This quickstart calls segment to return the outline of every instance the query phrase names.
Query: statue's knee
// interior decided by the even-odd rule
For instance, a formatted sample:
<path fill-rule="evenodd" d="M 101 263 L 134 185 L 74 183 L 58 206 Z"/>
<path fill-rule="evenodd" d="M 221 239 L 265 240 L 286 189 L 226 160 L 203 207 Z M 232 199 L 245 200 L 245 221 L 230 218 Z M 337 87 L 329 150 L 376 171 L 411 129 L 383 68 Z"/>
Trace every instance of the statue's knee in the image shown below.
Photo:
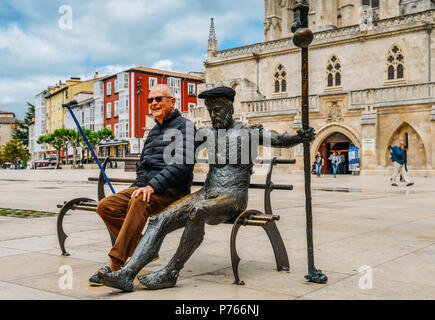
<path fill-rule="evenodd" d="M 157 215 L 153 216 L 152 215 L 149 219 L 148 228 L 155 229 L 159 229 L 161 227 L 163 220 Z"/>
<path fill-rule="evenodd" d="M 197 204 L 195 204 L 191 210 L 189 212 L 189 217 L 191 221 L 205 219 L 206 211 L 206 210 L 203 205 L 204 204 L 199 203 Z"/>

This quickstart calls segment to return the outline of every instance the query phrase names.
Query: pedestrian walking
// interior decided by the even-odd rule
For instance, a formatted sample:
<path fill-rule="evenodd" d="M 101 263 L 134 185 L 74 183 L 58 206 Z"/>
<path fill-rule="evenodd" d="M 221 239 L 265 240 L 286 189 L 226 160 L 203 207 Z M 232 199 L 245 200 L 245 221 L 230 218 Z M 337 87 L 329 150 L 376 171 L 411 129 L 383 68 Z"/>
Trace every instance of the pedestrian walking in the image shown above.
<path fill-rule="evenodd" d="M 391 179 L 392 183 L 392 186 L 398 186 L 396 182 L 396 178 L 400 175 L 402 176 L 404 181 L 406 184 L 406 186 L 411 186 L 415 183 L 409 181 L 407 175 L 405 167 L 406 159 L 406 152 L 407 150 L 405 146 L 405 142 L 401 141 L 399 145 L 400 146 L 389 147 L 391 151 L 391 160 L 393 161 L 394 167 L 394 171 L 393 175 Z"/>
<path fill-rule="evenodd" d="M 324 165 L 324 160 L 319 151 L 315 157 L 316 173 L 316 174 L 319 178 L 321 176 L 321 172 L 322 168 Z"/>
<path fill-rule="evenodd" d="M 345 174 L 345 165 L 346 159 L 344 154 L 342 154 L 339 150 L 337 156 L 339 157 L 340 161 L 338 168 L 338 174 Z"/>
<path fill-rule="evenodd" d="M 332 170 L 334 178 L 336 178 L 337 170 L 339 165 L 341 161 L 339 156 L 338 156 L 336 152 L 332 152 L 334 153 L 328 158 L 331 162 L 332 166 Z"/>

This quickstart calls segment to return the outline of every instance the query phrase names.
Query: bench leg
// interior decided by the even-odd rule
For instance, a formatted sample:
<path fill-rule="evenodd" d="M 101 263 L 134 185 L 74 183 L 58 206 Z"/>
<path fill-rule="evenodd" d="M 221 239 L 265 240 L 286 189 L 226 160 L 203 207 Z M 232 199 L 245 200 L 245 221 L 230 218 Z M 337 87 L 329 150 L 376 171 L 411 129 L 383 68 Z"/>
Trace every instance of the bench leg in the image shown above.
<path fill-rule="evenodd" d="M 63 229 L 63 219 L 66 213 L 70 210 L 74 210 L 76 205 L 78 205 L 84 202 L 96 202 L 92 199 L 86 198 L 78 198 L 70 201 L 65 204 L 60 211 L 58 215 L 57 224 L 57 232 L 59 244 L 62 251 L 62 255 L 65 256 L 69 256 L 70 254 L 66 251 L 65 246 L 65 241 L 68 236 L 66 234 Z"/>
<path fill-rule="evenodd" d="M 283 241 L 275 222 L 273 221 L 267 223 L 263 228 L 267 234 L 273 248 L 277 267 L 277 271 L 289 271 L 290 268 L 289 263 L 287 252 Z M 241 285 L 245 285 L 244 281 L 240 280 L 238 271 L 238 267 L 241 260 L 237 253 L 236 244 L 236 240 L 238 232 L 244 221 L 243 220 L 248 218 L 252 215 L 257 216 L 262 216 L 265 214 L 256 210 L 247 210 L 240 214 L 234 223 L 231 235 L 230 245 L 231 257 L 233 272 L 235 279 L 234 284 Z"/>
<path fill-rule="evenodd" d="M 277 271 L 289 271 L 289 261 L 286 249 L 281 236 L 275 222 L 273 221 L 267 224 L 263 229 L 264 229 L 268 236 L 274 251 L 275 259 L 276 259 Z"/>

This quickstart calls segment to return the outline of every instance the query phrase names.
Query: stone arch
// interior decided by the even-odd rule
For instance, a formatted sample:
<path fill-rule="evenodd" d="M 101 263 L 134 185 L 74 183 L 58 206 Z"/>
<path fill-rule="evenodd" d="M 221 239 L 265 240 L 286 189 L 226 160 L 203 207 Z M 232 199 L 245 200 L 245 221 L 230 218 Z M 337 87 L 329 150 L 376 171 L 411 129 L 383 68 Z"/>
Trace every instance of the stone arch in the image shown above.
<path fill-rule="evenodd" d="M 390 153 L 389 146 L 399 145 L 400 140 L 405 140 L 405 134 L 408 133 L 409 147 L 407 155 L 407 166 L 410 168 L 426 168 L 427 162 L 426 148 L 420 135 L 409 123 L 405 121 L 399 125 L 391 136 L 385 149 L 385 161 L 384 163 L 386 167 L 392 166 L 392 163 L 390 159 Z"/>
<path fill-rule="evenodd" d="M 311 148 L 311 154 L 314 158 L 314 156 L 320 148 L 321 145 L 324 140 L 334 133 L 338 132 L 344 135 L 349 138 L 356 147 L 361 148 L 361 143 L 359 138 L 356 132 L 352 129 L 340 123 L 331 123 L 316 131 L 316 137 L 314 142 Z"/>

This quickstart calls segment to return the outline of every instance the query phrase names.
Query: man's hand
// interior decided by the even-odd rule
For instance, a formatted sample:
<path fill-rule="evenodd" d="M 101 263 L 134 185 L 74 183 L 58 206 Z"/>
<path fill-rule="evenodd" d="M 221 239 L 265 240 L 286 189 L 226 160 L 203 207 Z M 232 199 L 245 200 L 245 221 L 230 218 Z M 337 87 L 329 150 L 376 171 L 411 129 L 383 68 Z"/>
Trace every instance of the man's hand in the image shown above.
<path fill-rule="evenodd" d="M 155 191 L 152 187 L 148 185 L 149 186 L 143 187 L 138 189 L 133 192 L 131 198 L 137 197 L 141 195 L 143 192 L 143 201 L 145 202 L 149 202 L 151 198 L 151 195 L 155 193 Z"/>
<path fill-rule="evenodd" d="M 298 130 L 297 133 L 300 138 L 301 138 L 302 142 L 312 142 L 315 138 L 315 134 L 316 136 L 315 130 L 311 127 L 310 126 L 307 130 L 301 129 Z"/>

